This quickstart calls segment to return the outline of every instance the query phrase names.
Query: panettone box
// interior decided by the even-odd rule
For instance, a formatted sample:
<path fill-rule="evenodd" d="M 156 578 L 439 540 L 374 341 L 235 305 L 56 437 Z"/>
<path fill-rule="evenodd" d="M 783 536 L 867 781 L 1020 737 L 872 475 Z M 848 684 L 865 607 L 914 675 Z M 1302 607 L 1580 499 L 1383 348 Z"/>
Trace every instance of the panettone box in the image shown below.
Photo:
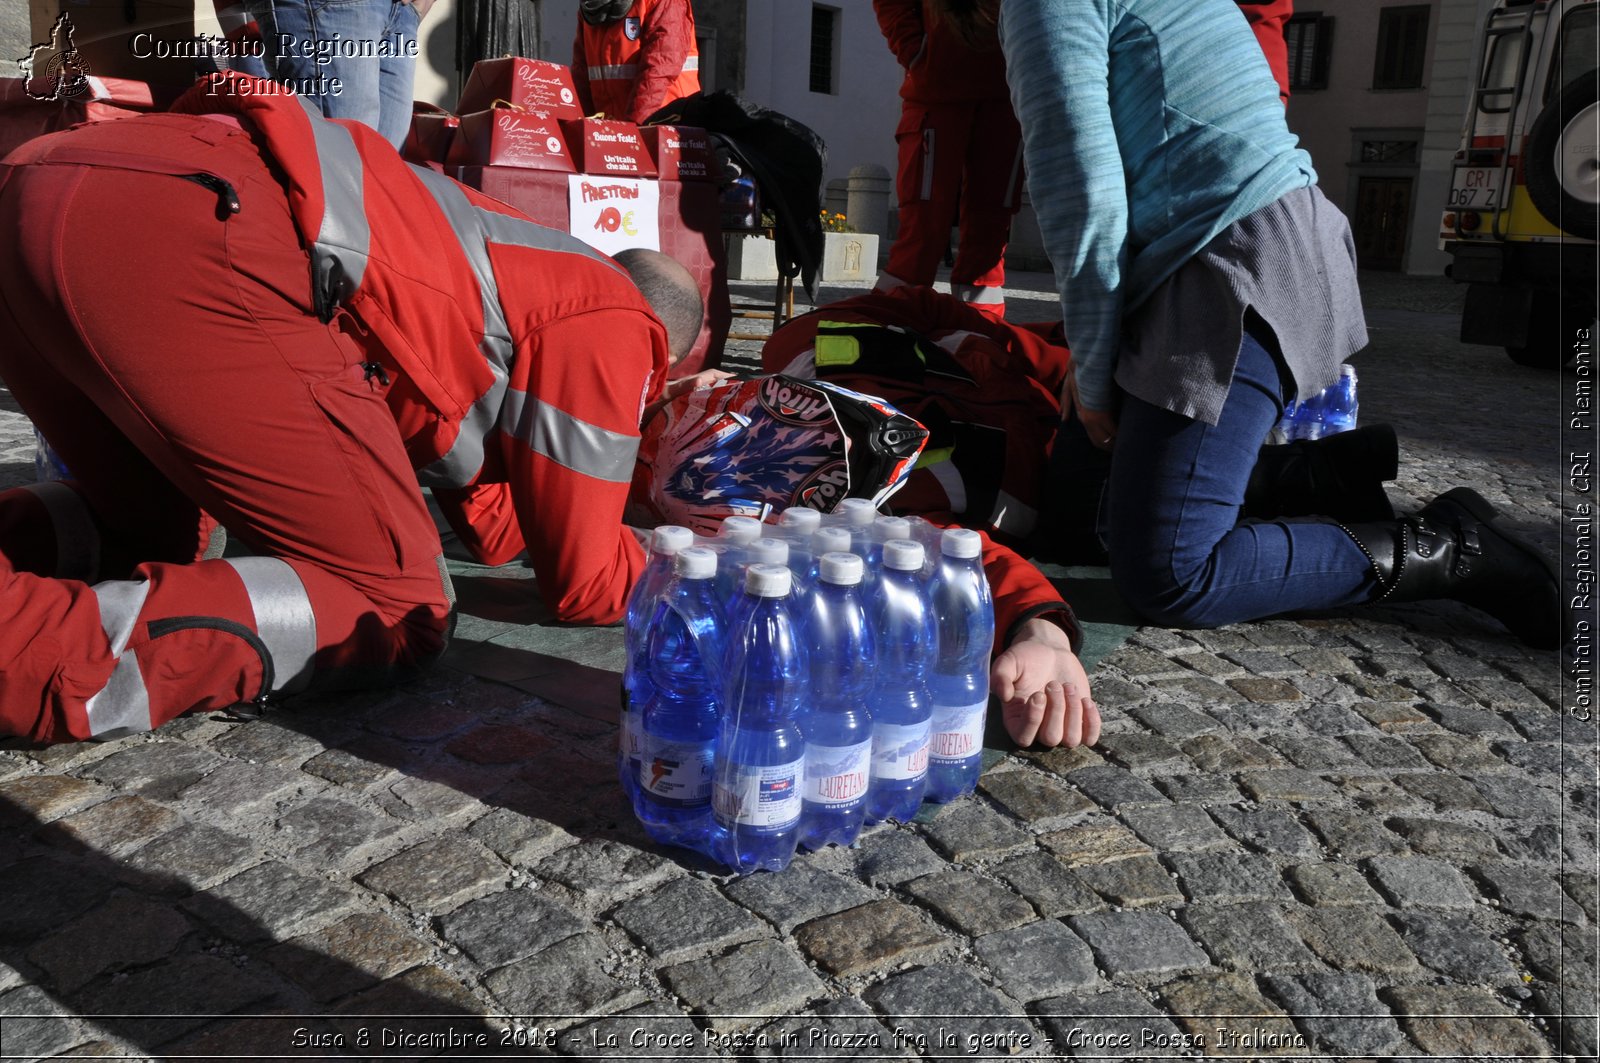
<path fill-rule="evenodd" d="M 505 107 L 496 107 L 461 115 L 446 160 L 447 166 L 505 166 L 574 172 L 575 166 L 559 121 L 545 112 Z"/>
<path fill-rule="evenodd" d="M 460 122 L 459 118 L 435 106 L 420 102 L 415 103 L 410 128 L 401 150 L 401 155 L 406 161 L 421 164 L 433 162 L 442 163 L 446 160 Z"/>
<path fill-rule="evenodd" d="M 588 174 L 648 178 L 656 177 L 657 171 L 639 127 L 631 122 L 609 119 L 582 118 L 561 121 L 573 159 L 579 172 Z"/>
<path fill-rule="evenodd" d="M 577 119 L 583 116 L 569 68 L 560 64 L 520 57 L 479 60 L 473 67 L 459 96 L 456 114 L 492 109 L 499 101 L 530 110 L 547 112 L 556 119 Z"/>
<path fill-rule="evenodd" d="M 700 127 L 664 124 L 644 126 L 640 131 L 661 180 L 692 181 L 713 181 L 717 179 L 714 156 L 709 133 Z"/>

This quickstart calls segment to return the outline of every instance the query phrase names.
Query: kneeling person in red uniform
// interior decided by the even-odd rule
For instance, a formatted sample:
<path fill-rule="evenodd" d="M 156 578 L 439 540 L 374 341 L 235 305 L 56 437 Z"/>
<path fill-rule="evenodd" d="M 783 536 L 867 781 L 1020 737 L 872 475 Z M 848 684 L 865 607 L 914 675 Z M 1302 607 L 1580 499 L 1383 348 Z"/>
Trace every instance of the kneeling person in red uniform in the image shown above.
<path fill-rule="evenodd" d="M 604 623 L 618 619 L 644 556 L 621 520 L 645 404 L 661 396 L 668 367 L 699 331 L 698 309 L 665 324 L 619 263 L 430 171 L 406 165 L 383 139 L 359 124 L 330 121 L 269 82 L 231 76 L 198 86 L 169 112 L 86 126 L 29 142 L 0 164 L 0 228 L 15 235 L 0 248 L 0 375 L 76 477 L 0 494 L 0 732 L 43 742 L 113 736 L 152 728 L 189 710 L 221 708 L 302 690 L 369 685 L 407 674 L 443 652 L 454 603 L 439 541 L 418 483 L 433 487 L 453 525 L 470 524 L 470 499 L 482 484 L 505 483 L 547 606 L 562 621 Z M 201 561 L 216 519 L 257 556 Z M 643 255 L 681 308 L 694 281 Z"/>

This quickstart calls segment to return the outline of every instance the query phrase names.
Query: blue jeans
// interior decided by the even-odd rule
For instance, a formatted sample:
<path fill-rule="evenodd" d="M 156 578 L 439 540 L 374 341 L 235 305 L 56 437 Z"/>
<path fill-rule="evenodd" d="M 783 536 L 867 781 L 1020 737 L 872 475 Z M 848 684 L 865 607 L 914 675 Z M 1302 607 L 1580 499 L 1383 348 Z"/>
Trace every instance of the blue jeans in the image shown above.
<path fill-rule="evenodd" d="M 358 120 L 373 128 L 398 149 L 402 144 L 410 126 L 418 20 L 415 8 L 401 0 L 247 0 L 246 7 L 260 25 L 270 76 L 291 86 L 297 93 L 317 101 L 326 117 Z M 340 49 L 361 49 L 359 57 L 337 54 Z M 385 43 L 387 55 L 373 55 L 379 42 Z"/>
<path fill-rule="evenodd" d="M 1333 608 L 1370 600 L 1377 587 L 1369 559 L 1346 532 L 1330 521 L 1313 518 L 1238 522 L 1245 489 L 1262 443 L 1283 412 L 1284 397 L 1279 358 L 1247 331 L 1218 424 L 1213 427 L 1124 394 L 1102 518 L 1116 587 L 1133 608 L 1153 622 L 1176 627 L 1213 627 L 1287 612 Z"/>

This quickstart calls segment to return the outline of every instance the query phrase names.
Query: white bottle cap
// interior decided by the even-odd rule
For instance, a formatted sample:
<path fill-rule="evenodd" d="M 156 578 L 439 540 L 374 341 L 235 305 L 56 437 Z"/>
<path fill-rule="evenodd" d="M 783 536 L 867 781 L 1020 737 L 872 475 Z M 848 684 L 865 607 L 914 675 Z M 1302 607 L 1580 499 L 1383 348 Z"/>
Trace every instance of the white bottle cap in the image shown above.
<path fill-rule="evenodd" d="M 821 525 L 822 515 L 820 511 L 806 506 L 793 506 L 784 510 L 780 515 L 778 522 L 780 527 L 793 530 L 802 535 L 810 535 L 816 532 Z"/>
<path fill-rule="evenodd" d="M 859 556 L 851 553 L 833 551 L 822 555 L 819 566 L 819 576 L 822 581 L 832 584 L 846 586 L 860 584 L 864 573 L 864 563 Z"/>
<path fill-rule="evenodd" d="M 686 527 L 671 525 L 662 525 L 654 530 L 651 547 L 653 553 L 665 556 L 673 556 L 694 544 L 694 533 Z"/>
<path fill-rule="evenodd" d="M 885 542 L 890 539 L 902 539 L 909 538 L 911 533 L 910 523 L 906 518 L 891 516 L 879 516 L 874 519 L 873 526 L 874 538 L 880 542 Z"/>
<path fill-rule="evenodd" d="M 771 598 L 787 596 L 791 587 L 791 572 L 786 566 L 767 564 L 753 564 L 746 569 L 744 589 L 747 593 L 754 596 Z"/>
<path fill-rule="evenodd" d="M 747 548 L 749 560 L 755 563 L 785 566 L 789 563 L 790 545 L 786 540 L 764 538 L 750 544 Z"/>
<path fill-rule="evenodd" d="M 846 498 L 839 503 L 837 511 L 844 519 L 846 524 L 853 526 L 869 526 L 878 515 L 876 507 L 870 499 L 856 498 Z"/>
<path fill-rule="evenodd" d="M 762 522 L 752 517 L 735 515 L 724 518 L 718 530 L 717 537 L 741 545 L 747 545 L 761 537 Z"/>
<path fill-rule="evenodd" d="M 979 557 L 982 551 L 982 537 L 975 531 L 961 527 L 943 530 L 940 541 L 940 547 L 943 555 L 955 558 L 964 559 Z"/>
<path fill-rule="evenodd" d="M 851 540 L 849 532 L 846 528 L 834 526 L 822 528 L 817 531 L 812 540 L 813 552 L 819 554 L 830 552 L 848 552 L 851 545 Z"/>
<path fill-rule="evenodd" d="M 920 543 L 907 539 L 891 539 L 883 544 L 883 563 L 886 568 L 902 571 L 912 571 L 921 569 L 924 559 L 924 549 Z"/>
<path fill-rule="evenodd" d="M 674 557 L 674 573 L 684 579 L 701 580 L 714 577 L 717 566 L 717 553 L 709 548 L 696 546 L 685 548 Z"/>

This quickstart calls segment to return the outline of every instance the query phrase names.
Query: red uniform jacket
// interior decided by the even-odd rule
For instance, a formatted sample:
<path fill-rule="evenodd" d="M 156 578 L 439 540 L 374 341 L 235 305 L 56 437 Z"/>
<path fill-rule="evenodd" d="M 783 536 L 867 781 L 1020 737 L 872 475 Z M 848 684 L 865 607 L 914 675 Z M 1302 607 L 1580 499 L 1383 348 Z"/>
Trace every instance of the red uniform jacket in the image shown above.
<path fill-rule="evenodd" d="M 425 168 L 408 165 L 377 135 L 361 123 L 326 121 L 272 83 L 231 75 L 216 86 L 203 82 L 174 105 L 174 111 L 235 113 L 251 122 L 285 175 L 291 212 L 311 257 L 314 303 L 324 318 L 343 320 L 372 358 L 369 377 L 388 386 L 387 401 L 420 482 L 431 487 L 466 544 L 486 563 L 502 562 L 499 524 L 473 525 L 486 512 L 514 512 L 546 602 L 561 620 L 604 623 L 620 618 L 644 554 L 621 519 L 638 444 L 641 407 L 659 394 L 668 368 L 666 332 L 620 266 L 564 233 L 537 226 L 510 208 Z"/>
<path fill-rule="evenodd" d="M 1286 104 L 1290 94 L 1287 48 L 1284 34 L 1286 21 L 1293 15 L 1293 0 L 1237 0 L 1259 42 L 1280 89 L 1280 97 Z"/>
<path fill-rule="evenodd" d="M 1024 537 L 1033 527 L 1025 518 L 1038 501 L 1053 433 L 1061 415 L 1055 398 L 1071 358 L 1063 344 L 1047 339 L 1048 326 L 1032 328 L 995 321 L 953 297 L 922 286 L 907 286 L 855 296 L 802 316 L 777 331 L 763 347 L 763 371 L 778 373 L 811 361 L 819 329 L 828 330 L 827 322 L 868 324 L 909 330 L 950 354 L 971 379 L 971 385 L 926 384 L 919 393 L 907 392 L 895 378 L 866 371 L 833 371 L 823 378 L 886 399 L 911 415 L 960 419 L 996 429 L 1005 438 L 992 462 L 976 470 L 969 466 L 953 479 L 938 467 L 958 461 L 955 454 L 946 462 L 922 462 L 889 505 L 896 513 L 920 515 L 941 526 L 959 525 L 978 529 L 984 537 L 984 563 L 994 596 L 998 632 L 997 649 L 1009 644 L 1017 624 L 1041 615 L 1060 623 L 1078 648 L 1082 638 L 1073 613 L 1046 577 L 1018 553 L 990 538 L 990 532 Z M 986 499 L 981 512 L 971 508 L 979 495 Z"/>
<path fill-rule="evenodd" d="M 901 98 L 920 103 L 945 103 L 1008 98 L 1004 58 L 997 40 L 991 48 L 973 50 L 928 10 L 927 0 L 873 0 L 873 7 L 881 30 L 905 75 L 900 91 Z"/>
<path fill-rule="evenodd" d="M 580 17 L 574 48 L 572 72 L 579 99 L 587 113 L 604 112 L 606 116 L 640 123 L 668 102 L 700 91 L 698 50 L 690 0 L 637 0 L 625 18 L 604 25 L 591 25 Z"/>

